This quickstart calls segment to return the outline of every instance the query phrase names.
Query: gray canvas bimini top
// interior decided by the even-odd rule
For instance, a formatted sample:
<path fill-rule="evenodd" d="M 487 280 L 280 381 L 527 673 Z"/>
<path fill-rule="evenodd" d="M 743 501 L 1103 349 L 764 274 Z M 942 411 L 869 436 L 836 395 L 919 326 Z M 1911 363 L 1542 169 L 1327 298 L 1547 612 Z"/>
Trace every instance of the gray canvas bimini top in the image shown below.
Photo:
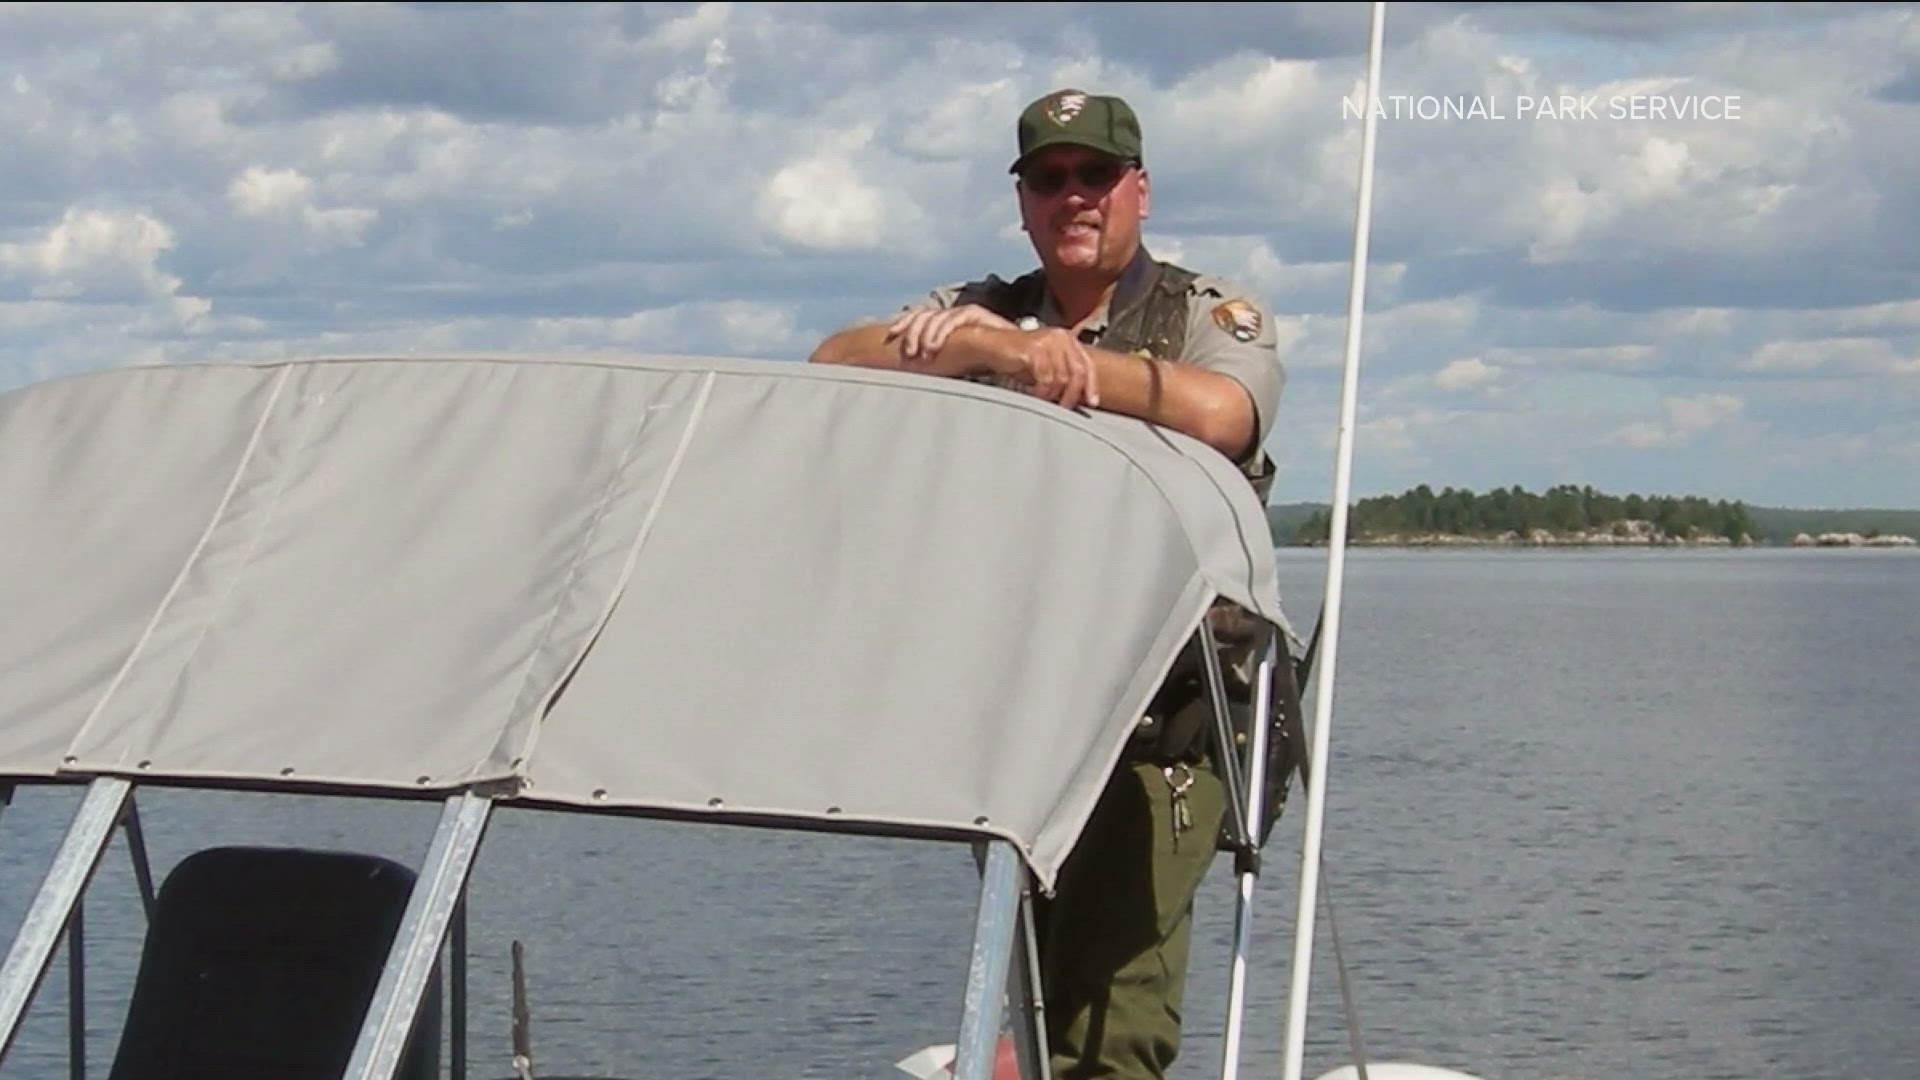
<path fill-rule="evenodd" d="M 1112 414 L 1078 414 L 995 388 L 921 376 L 782 363 L 647 357 L 624 360 L 473 357 L 134 368 L 47 383 L 0 396 L 0 776 L 32 778 L 101 775 L 422 793 L 492 782 L 524 799 L 594 809 L 706 814 L 876 830 L 973 831 L 1012 839 L 1048 885 L 1151 693 L 1211 601 L 1223 596 L 1281 624 L 1264 509 L 1225 458 L 1185 437 Z"/>

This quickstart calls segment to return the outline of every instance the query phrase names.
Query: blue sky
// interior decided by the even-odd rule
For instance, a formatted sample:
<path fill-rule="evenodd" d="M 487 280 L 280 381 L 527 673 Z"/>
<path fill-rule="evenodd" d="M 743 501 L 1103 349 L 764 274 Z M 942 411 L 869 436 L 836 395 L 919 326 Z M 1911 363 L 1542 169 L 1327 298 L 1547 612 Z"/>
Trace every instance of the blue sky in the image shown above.
<path fill-rule="evenodd" d="M 1275 309 L 1290 381 L 1269 448 L 1283 466 L 1274 501 L 1327 497 L 1360 124 L 1341 115 L 1362 76 L 1366 8 L 1342 5 L 548 5 L 30 6 L 0 7 L 0 389 L 116 364 L 479 350 L 677 352 L 796 359 L 841 323 L 887 312 L 936 284 L 1031 266 L 1005 171 L 1020 105 L 1063 85 L 1127 96 L 1142 116 L 1156 197 L 1146 239 L 1156 254 L 1244 281 Z M 1920 16 L 1912 6 L 1425 4 L 1390 9 L 1384 93 L 1483 99 L 1508 119 L 1383 120 L 1355 490 L 1588 483 L 1609 491 L 1693 493 L 1770 505 L 1920 507 Z M 1518 120 L 1519 96 L 1738 97 L 1740 119 Z"/>

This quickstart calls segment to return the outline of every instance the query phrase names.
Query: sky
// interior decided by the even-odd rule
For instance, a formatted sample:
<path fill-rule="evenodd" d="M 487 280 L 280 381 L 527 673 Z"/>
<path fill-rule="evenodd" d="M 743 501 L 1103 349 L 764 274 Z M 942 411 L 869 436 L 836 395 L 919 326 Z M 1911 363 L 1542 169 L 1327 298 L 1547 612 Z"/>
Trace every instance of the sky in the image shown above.
<path fill-rule="evenodd" d="M 1362 97 L 1368 12 L 1364 5 L 1027 4 L 23 5 L 0 7 L 0 390 L 112 366 L 203 360 L 473 352 L 692 353 L 797 361 L 840 325 L 885 315 L 937 285 L 1032 268 L 1007 172 L 1020 107 L 1060 87 L 1123 95 L 1141 116 L 1154 199 L 1144 238 L 1154 255 L 1242 282 L 1272 307 L 1289 381 L 1267 447 L 1281 467 L 1272 502 L 1330 497 L 1363 109 L 1379 109 L 1376 187 L 1355 458 L 1354 493 L 1576 483 L 1619 494 L 1696 494 L 1771 506 L 1920 508 L 1920 17 L 1909 5 L 1392 4 L 1377 100 Z"/>

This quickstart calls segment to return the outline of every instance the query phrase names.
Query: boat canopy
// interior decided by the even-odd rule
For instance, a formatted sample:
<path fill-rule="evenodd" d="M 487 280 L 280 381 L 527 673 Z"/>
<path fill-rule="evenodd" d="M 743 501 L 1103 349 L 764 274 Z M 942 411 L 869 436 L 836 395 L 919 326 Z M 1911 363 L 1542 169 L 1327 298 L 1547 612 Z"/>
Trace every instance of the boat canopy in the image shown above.
<path fill-rule="evenodd" d="M 0 394 L 0 778 L 150 781 L 423 796 L 480 787 L 506 802 L 897 833 L 1009 839 L 1047 889 L 1160 680 L 1216 598 L 1231 600 L 1284 632 L 1264 507 L 1228 461 L 1193 439 L 1116 414 L 1075 412 L 994 387 L 920 375 L 779 362 L 672 357 L 411 357 L 123 368 Z"/>

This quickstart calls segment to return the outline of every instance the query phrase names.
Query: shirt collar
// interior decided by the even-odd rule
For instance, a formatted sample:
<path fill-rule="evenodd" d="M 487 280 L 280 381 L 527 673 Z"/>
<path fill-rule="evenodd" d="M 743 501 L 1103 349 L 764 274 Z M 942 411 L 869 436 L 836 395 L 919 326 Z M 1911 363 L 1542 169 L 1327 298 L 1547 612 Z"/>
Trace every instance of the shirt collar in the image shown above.
<path fill-rule="evenodd" d="M 1146 297 L 1156 278 L 1156 263 L 1143 245 L 1139 245 L 1133 258 L 1124 270 L 1112 294 L 1106 303 L 1095 309 L 1084 325 L 1083 330 L 1102 335 L 1112 323 L 1114 312 L 1124 313 Z M 1056 326 L 1066 325 L 1049 289 L 1043 289 L 1040 307 L 1037 316 L 1043 325 Z"/>

